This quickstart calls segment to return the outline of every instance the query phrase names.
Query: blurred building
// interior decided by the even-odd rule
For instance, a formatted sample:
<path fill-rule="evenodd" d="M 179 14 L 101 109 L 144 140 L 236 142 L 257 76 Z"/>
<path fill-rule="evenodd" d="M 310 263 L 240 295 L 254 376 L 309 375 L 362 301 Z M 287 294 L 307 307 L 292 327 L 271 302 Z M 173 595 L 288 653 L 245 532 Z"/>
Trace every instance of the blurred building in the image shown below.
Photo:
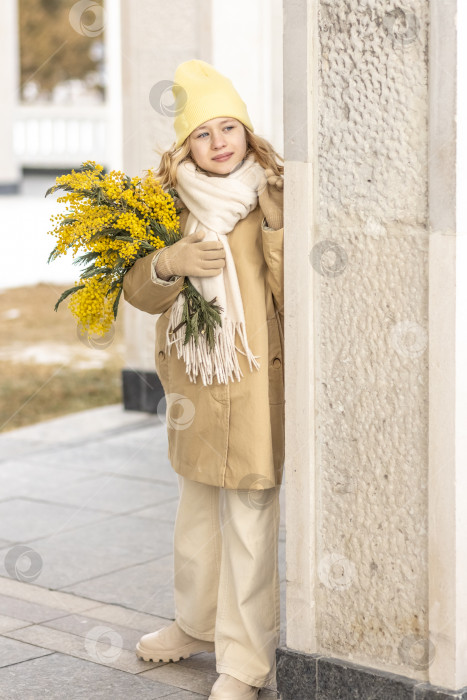
<path fill-rule="evenodd" d="M 106 42 L 112 38 L 112 31 L 107 32 L 104 9 L 100 4 L 83 0 L 5 0 L 2 6 L 0 79 L 2 87 L 2 106 L 0 113 L 0 232 L 3 253 L 0 257 L 0 288 L 4 289 L 41 282 L 54 282 L 67 285 L 75 280 L 76 270 L 67 256 L 47 266 L 47 260 L 54 242 L 47 234 L 51 227 L 50 218 L 58 209 L 53 197 L 44 199 L 45 192 L 54 182 L 56 175 L 80 166 L 84 160 L 94 159 L 108 167 L 117 162 L 122 149 L 121 112 L 121 72 L 114 67 L 119 65 L 119 54 L 113 43 L 107 49 Z M 18 239 L 29 252 L 20 265 L 16 264 Z M 109 51 L 113 52 L 113 61 L 107 61 Z"/>
<path fill-rule="evenodd" d="M 19 81 L 18 27 L 17 4 L 15 0 L 10 0 L 3 5 L 2 21 L 0 28 L 0 83 L 2 87 L 2 107 L 0 114 L 0 194 L 15 192 L 19 186 L 20 173 L 18 160 L 13 145 L 13 134 L 18 100 L 17 96 Z"/>
<path fill-rule="evenodd" d="M 109 109 L 110 99 L 104 100 L 107 72 L 105 65 L 105 17 L 103 9 L 97 3 L 79 2 L 61 3 L 55 12 L 47 12 L 48 3 L 6 0 L 2 28 L 2 83 L 4 99 L 2 106 L 2 146 L 0 162 L 0 191 L 4 193 L 18 192 L 25 172 L 60 172 L 80 165 L 85 159 L 92 158 L 109 166 L 112 148 L 112 114 Z"/>

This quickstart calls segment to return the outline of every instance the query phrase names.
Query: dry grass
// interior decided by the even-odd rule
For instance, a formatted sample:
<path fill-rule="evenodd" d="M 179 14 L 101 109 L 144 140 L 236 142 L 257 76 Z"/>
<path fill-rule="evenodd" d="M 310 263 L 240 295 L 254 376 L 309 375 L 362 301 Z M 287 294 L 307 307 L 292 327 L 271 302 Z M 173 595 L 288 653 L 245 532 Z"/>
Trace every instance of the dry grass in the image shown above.
<path fill-rule="evenodd" d="M 121 370 L 123 366 L 123 328 L 121 307 L 114 336 L 100 349 L 93 348 L 85 338 L 80 338 L 76 329 L 76 321 L 63 302 L 57 313 L 52 308 L 66 285 L 37 284 L 33 286 L 4 290 L 0 296 L 0 433 L 12 429 L 79 410 L 121 402 Z"/>

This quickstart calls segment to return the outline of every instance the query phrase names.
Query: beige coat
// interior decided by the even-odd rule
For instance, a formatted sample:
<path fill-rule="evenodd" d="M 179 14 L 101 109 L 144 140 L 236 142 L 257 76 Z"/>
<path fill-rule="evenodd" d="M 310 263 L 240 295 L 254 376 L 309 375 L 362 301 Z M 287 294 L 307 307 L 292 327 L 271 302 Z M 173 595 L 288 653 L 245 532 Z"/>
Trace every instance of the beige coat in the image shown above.
<path fill-rule="evenodd" d="M 283 301 L 283 229 L 272 231 L 264 226 L 263 215 L 258 205 L 245 219 L 239 221 L 229 236 L 229 243 L 236 267 L 244 308 L 248 343 L 261 367 L 250 372 L 247 358 L 238 352 L 239 363 L 244 376 L 226 385 L 213 378 L 213 384 L 204 386 L 198 375 L 196 383 L 190 381 L 182 358 L 178 359 L 174 345 L 167 356 L 164 350 L 171 306 L 180 292 L 184 281 L 184 276 L 167 285 L 151 281 L 151 264 L 154 254 L 138 260 L 125 276 L 123 287 L 125 299 L 135 307 L 150 314 L 161 314 L 156 323 L 155 366 L 165 394 L 178 394 L 190 400 L 170 406 L 175 419 L 167 420 L 169 459 L 176 472 L 195 481 L 226 488 L 262 489 L 281 483 L 284 458 Z M 183 232 L 189 210 L 184 207 L 180 215 L 180 227 Z M 182 418 L 183 408 L 188 409 Z"/>

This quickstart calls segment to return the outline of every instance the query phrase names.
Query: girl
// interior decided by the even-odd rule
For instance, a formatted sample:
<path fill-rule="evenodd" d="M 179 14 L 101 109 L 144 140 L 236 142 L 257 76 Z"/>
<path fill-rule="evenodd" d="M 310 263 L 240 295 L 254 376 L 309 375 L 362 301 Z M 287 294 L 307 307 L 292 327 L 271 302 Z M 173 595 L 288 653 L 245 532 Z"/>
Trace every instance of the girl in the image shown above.
<path fill-rule="evenodd" d="M 176 143 L 162 158 L 157 174 L 164 188 L 176 187 L 183 239 L 138 261 L 124 278 L 124 296 L 132 305 L 151 314 L 161 314 L 156 324 L 156 368 L 166 396 L 169 459 L 178 476 L 180 497 L 174 530 L 174 582 L 175 620 L 170 626 L 142 637 L 136 647 L 138 656 L 147 661 L 176 661 L 201 651 L 215 651 L 218 677 L 211 691 L 210 699 L 249 700 L 258 697 L 259 689 L 273 682 L 280 621 L 278 563 L 279 492 L 284 458 L 283 310 L 283 217 L 282 212 L 283 160 L 267 141 L 254 134 L 246 107 L 230 81 L 203 60 L 190 60 L 177 67 L 174 86 Z M 215 297 L 221 308 L 222 327 L 216 327 L 216 353 L 208 353 L 205 336 L 184 345 L 185 327 L 179 328 L 183 303 L 182 287 L 186 276 L 208 301 Z"/>

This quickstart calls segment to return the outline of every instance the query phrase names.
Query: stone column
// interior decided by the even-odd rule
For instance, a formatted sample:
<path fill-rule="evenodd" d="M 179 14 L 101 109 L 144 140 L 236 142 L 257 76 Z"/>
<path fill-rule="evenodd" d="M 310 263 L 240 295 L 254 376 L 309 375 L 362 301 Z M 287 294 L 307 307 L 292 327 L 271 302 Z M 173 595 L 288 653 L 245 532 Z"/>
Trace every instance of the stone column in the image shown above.
<path fill-rule="evenodd" d="M 436 698 L 467 697 L 467 434 L 467 341 L 465 314 L 467 298 L 465 185 L 466 141 L 460 129 L 456 134 L 456 83 L 459 97 L 465 93 L 465 67 L 457 57 L 456 12 L 458 36 L 467 28 L 466 9 L 456 8 L 456 0 L 410 0 L 401 7 L 382 0 L 284 0 L 285 227 L 286 235 L 285 268 L 287 563 L 287 647 L 278 650 L 278 685 L 282 700 L 353 698 Z"/>
<path fill-rule="evenodd" d="M 2 7 L 2 20 L 0 24 L 0 83 L 2 87 L 2 96 L 0 114 L 0 194 L 8 194 L 15 193 L 19 190 L 20 174 L 18 162 L 14 152 L 13 132 L 15 115 L 19 92 L 19 34 L 17 4 L 17 0 L 6 0 Z"/>
<path fill-rule="evenodd" d="M 229 77 L 245 102 L 256 133 L 268 139 L 283 156 L 283 117 L 282 110 L 283 96 L 282 73 L 283 62 L 282 49 L 282 0 L 257 0 L 253 3 L 249 0 L 237 0 L 235 5 L 236 11 L 232 12 L 230 6 L 224 3 L 214 2 L 212 6 L 212 61 L 216 68 Z"/>
<path fill-rule="evenodd" d="M 104 28 L 106 79 L 106 97 L 105 101 L 107 113 L 107 144 L 106 165 L 109 169 L 124 170 L 123 151 L 124 147 L 123 128 L 123 104 L 122 65 L 123 61 L 122 50 L 122 31 L 121 0 L 111 0 L 106 4 L 104 18 Z"/>
<path fill-rule="evenodd" d="M 177 65 L 183 61 L 195 57 L 211 62 L 210 34 L 211 2 L 206 0 L 193 3 L 188 0 L 174 0 L 169 3 L 158 0 L 140 0 L 136 3 L 129 0 L 121 0 L 121 56 L 122 86 L 123 170 L 130 175 L 142 174 L 145 169 L 158 167 L 161 152 L 169 147 L 175 139 L 172 114 L 170 108 L 173 103 L 170 87 Z M 150 316 L 125 303 L 126 366 L 123 372 L 124 404 L 125 408 L 155 412 L 163 393 L 154 365 L 154 329 L 158 316 Z"/>
<path fill-rule="evenodd" d="M 174 140 L 173 121 L 170 107 L 173 101 L 170 88 L 177 65 L 186 60 L 197 58 L 207 61 L 230 78 L 246 103 L 256 132 L 270 140 L 279 152 L 283 152 L 282 129 L 282 13 L 281 0 L 260 0 L 252 4 L 250 0 L 239 0 L 233 13 L 231 5 L 203 0 L 195 3 L 184 0 L 166 3 L 161 0 L 141 0 L 137 3 L 121 0 L 121 41 L 123 125 L 123 168 L 132 175 L 158 165 L 160 152 L 167 149 Z M 162 388 L 154 371 L 154 328 L 156 317 L 151 317 L 125 304 L 126 345 L 126 367 L 124 371 L 124 403 L 127 408 L 154 411 L 163 395 Z"/>

